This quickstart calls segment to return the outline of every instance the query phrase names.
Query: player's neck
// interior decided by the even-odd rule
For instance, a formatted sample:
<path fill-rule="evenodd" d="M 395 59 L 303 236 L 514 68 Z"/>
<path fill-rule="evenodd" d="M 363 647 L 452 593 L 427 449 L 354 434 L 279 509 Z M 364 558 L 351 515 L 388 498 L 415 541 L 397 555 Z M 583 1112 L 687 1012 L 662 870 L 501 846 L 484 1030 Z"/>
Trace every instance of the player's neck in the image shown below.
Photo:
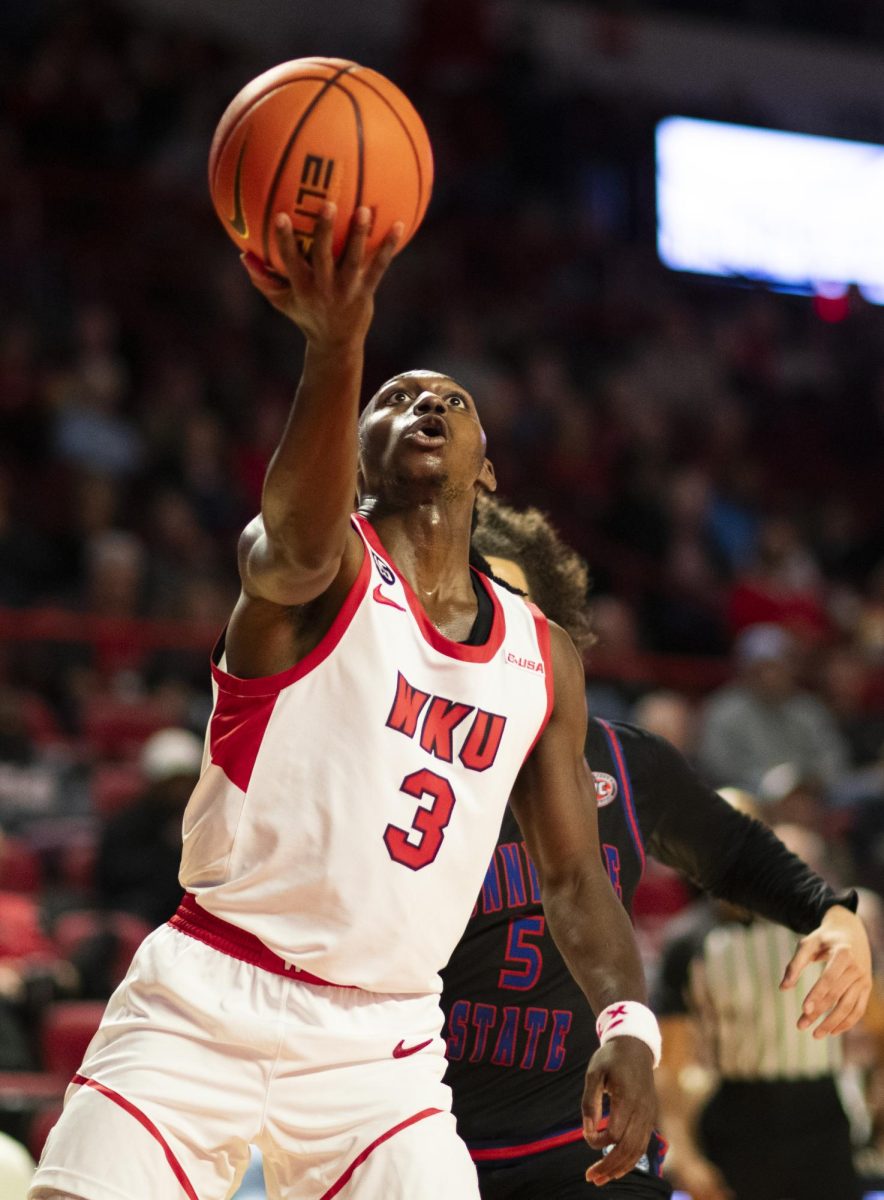
<path fill-rule="evenodd" d="M 405 576 L 418 598 L 428 610 L 447 601 L 474 601 L 469 572 L 469 550 L 471 527 L 471 510 L 466 505 L 441 503 L 434 500 L 404 508 L 392 508 L 376 500 L 370 500 L 359 509 L 367 516 L 400 573 Z"/>

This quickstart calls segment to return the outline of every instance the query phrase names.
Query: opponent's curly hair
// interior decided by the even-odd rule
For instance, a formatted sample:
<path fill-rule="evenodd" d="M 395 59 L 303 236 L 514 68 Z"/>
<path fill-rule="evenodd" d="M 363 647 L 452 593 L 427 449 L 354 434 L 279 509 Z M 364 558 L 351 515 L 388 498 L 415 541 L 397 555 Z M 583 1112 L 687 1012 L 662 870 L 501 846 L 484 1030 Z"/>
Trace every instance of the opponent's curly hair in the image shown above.
<path fill-rule="evenodd" d="M 546 616 L 564 628 L 580 651 L 586 651 L 595 641 L 588 604 L 590 577 L 587 563 L 577 552 L 565 544 L 546 515 L 534 507 L 519 510 L 483 492 L 477 497 L 472 545 L 481 555 L 511 559 L 521 566 L 528 582 L 532 599 Z"/>

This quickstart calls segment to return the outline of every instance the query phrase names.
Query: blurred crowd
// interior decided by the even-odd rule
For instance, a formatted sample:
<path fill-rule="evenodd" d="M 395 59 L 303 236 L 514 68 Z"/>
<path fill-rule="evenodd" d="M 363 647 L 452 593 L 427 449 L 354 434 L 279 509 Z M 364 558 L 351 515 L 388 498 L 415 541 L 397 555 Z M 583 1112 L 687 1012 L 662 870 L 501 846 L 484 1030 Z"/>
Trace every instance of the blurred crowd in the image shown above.
<path fill-rule="evenodd" d="M 761 5 L 754 0 L 721 0 L 713 7 L 703 4 L 701 0 L 647 0 L 639 5 L 629 0 L 610 0 L 605 6 L 619 12 L 630 12 L 639 7 L 643 9 L 660 9 L 698 15 L 710 20 L 746 22 L 747 26 L 810 34 L 880 43 L 884 40 L 884 9 L 879 0 L 819 0 L 810 6 L 799 0 L 772 0 Z"/>
<path fill-rule="evenodd" d="M 653 249 L 652 163 L 654 107 L 549 87 L 517 29 L 498 39 L 475 0 L 426 0 L 390 61 L 371 61 L 406 88 L 429 124 L 438 180 L 426 224 L 385 280 L 370 341 L 367 386 L 414 365 L 447 371 L 476 395 L 504 496 L 518 504 L 539 504 L 592 565 L 598 645 L 589 664 L 589 704 L 599 715 L 636 720 L 672 739 L 712 784 L 753 791 L 772 821 L 796 823 L 823 839 L 830 879 L 884 893 L 884 311 L 862 300 L 789 297 L 679 278 L 658 266 Z M 0 1071 L 46 1066 L 34 1012 L 50 1000 L 101 1000 L 140 931 L 164 918 L 175 899 L 176 827 L 209 710 L 207 653 L 236 596 L 235 538 L 258 508 L 263 473 L 284 421 L 300 364 L 300 339 L 256 297 L 209 205 L 205 174 L 211 129 L 232 94 L 271 62 L 209 37 L 142 23 L 109 3 L 37 1 L 3 10 L 0 75 L 0 616 L 42 610 L 108 618 L 100 638 L 0 640 Z M 662 921 L 691 899 L 682 884 L 652 871 L 637 909 L 652 970 Z M 159 649 L 138 636 L 130 618 L 179 619 L 204 632 Z M 662 691 L 652 655 L 683 657 L 683 687 Z M 696 115 L 765 121 L 733 99 L 729 108 Z M 872 22 L 878 5 L 856 3 L 836 10 Z M 292 43 L 276 59 L 336 50 Z M 793 5 L 764 6 L 788 21 Z"/>

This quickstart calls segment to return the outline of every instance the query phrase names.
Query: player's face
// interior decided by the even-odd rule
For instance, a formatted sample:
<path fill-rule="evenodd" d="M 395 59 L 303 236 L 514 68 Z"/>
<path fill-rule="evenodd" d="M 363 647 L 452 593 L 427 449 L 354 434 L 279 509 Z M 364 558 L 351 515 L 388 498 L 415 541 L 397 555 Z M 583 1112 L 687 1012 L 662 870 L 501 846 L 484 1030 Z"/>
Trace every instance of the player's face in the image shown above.
<path fill-rule="evenodd" d="M 376 494 L 384 490 L 385 481 L 444 484 L 457 491 L 474 490 L 477 484 L 492 492 L 495 486 L 493 468 L 485 456 L 486 441 L 475 404 L 470 394 L 448 376 L 426 371 L 411 371 L 395 377 L 382 386 L 366 407 L 360 423 L 361 470 L 365 491 Z"/>

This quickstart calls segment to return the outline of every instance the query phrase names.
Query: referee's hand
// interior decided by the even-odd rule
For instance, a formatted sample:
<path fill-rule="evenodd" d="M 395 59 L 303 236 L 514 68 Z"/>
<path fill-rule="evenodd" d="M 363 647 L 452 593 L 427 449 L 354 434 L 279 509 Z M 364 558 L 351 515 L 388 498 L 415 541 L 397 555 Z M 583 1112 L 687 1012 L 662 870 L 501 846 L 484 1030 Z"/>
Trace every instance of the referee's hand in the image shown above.
<path fill-rule="evenodd" d="M 867 934 L 860 918 L 842 906 L 836 905 L 828 910 L 820 926 L 801 940 L 779 986 L 784 990 L 795 987 L 802 972 L 812 963 L 826 962 L 824 970 L 805 998 L 797 1025 L 799 1029 L 809 1029 L 819 1021 L 812 1035 L 819 1040 L 827 1035 L 843 1033 L 855 1026 L 865 1013 L 872 988 L 872 972 L 871 953 Z"/>
<path fill-rule="evenodd" d="M 619 1178 L 632 1169 L 647 1149 L 656 1116 L 656 1097 L 653 1075 L 653 1056 L 649 1047 L 636 1037 L 613 1037 L 595 1052 L 588 1065 L 582 1106 L 584 1135 L 588 1144 L 598 1151 L 609 1145 L 614 1147 L 586 1171 L 586 1181 L 599 1186 Z"/>

